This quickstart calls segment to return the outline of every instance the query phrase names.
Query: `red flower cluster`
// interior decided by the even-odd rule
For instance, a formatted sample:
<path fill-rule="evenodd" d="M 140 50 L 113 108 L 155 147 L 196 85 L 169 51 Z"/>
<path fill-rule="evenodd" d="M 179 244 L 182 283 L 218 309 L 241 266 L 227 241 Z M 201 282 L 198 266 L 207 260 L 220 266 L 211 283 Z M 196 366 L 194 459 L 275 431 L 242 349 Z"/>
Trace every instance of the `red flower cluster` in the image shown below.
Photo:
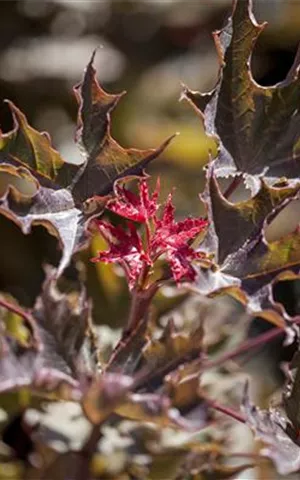
<path fill-rule="evenodd" d="M 108 209 L 129 220 L 127 230 L 120 226 L 114 226 L 104 221 L 98 221 L 99 230 L 110 246 L 108 251 L 100 252 L 92 261 L 102 261 L 108 263 L 118 263 L 124 268 L 131 290 L 145 276 L 145 272 L 149 272 L 158 258 L 164 255 L 170 266 L 172 274 L 176 282 L 184 280 L 195 280 L 195 270 L 191 264 L 192 260 L 203 258 L 203 254 L 194 250 L 188 242 L 193 239 L 207 226 L 208 222 L 201 218 L 189 218 L 177 223 L 174 218 L 174 207 L 172 203 L 172 195 L 170 194 L 163 208 L 161 216 L 158 217 L 157 212 L 160 206 L 157 202 L 158 200 L 160 186 L 158 181 L 154 193 L 150 196 L 146 179 L 142 178 L 139 182 L 139 197 L 118 183 L 115 188 L 116 197 L 107 204 Z M 144 244 L 133 221 L 145 225 L 146 238 Z"/>

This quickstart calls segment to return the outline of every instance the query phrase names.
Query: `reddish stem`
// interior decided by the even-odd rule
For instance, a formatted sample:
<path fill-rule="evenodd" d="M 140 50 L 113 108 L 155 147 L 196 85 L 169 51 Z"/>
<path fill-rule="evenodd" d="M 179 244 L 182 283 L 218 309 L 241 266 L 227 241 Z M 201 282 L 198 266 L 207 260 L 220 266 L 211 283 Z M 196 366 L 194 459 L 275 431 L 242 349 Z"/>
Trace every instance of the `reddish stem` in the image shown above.
<path fill-rule="evenodd" d="M 233 180 L 229 185 L 223 194 L 223 197 L 227 199 L 229 199 L 229 198 L 236 189 L 241 183 L 243 179 L 244 178 L 240 175 L 241 176 L 235 176 Z"/>
<path fill-rule="evenodd" d="M 155 282 L 146 289 L 142 290 L 137 288 L 133 290 L 130 310 L 126 328 L 123 331 L 122 335 L 120 339 L 116 345 L 112 353 L 106 366 L 106 369 L 111 366 L 115 359 L 126 343 L 126 341 L 135 331 L 141 321 L 146 322 L 148 319 L 144 319 L 150 303 L 153 297 L 157 291 L 159 287 L 159 283 Z"/>
<path fill-rule="evenodd" d="M 229 407 L 223 405 L 213 400 L 209 399 L 207 399 L 209 406 L 222 413 L 240 422 L 245 424 L 246 420 L 244 416 L 239 412 Z"/>
<path fill-rule="evenodd" d="M 215 367 L 220 365 L 227 361 L 235 358 L 245 352 L 248 352 L 250 349 L 259 347 L 278 337 L 284 333 L 284 329 L 280 327 L 277 327 L 262 334 L 254 338 L 247 340 L 243 342 L 237 347 L 229 352 L 227 352 L 219 357 L 217 359 L 205 362 L 204 363 L 202 368 L 207 369 Z M 293 320 L 293 324 L 298 325 L 300 324 L 300 316 Z"/>
<path fill-rule="evenodd" d="M 151 242 L 151 229 L 150 227 L 149 220 L 147 220 L 145 225 L 146 235 L 146 241 L 147 245 L 145 246 L 148 248 L 146 248 L 149 253 L 149 250 Z"/>
<path fill-rule="evenodd" d="M 146 288 L 146 286 L 149 273 L 150 269 L 150 267 L 144 260 L 144 263 L 142 271 L 139 279 L 138 284 L 139 285 L 141 290 L 147 289 Z M 147 220 L 145 224 L 146 239 L 145 242 L 145 251 L 148 255 L 150 254 L 151 234 L 151 229 L 149 224 L 149 220 Z"/>
<path fill-rule="evenodd" d="M 23 318 L 28 325 L 33 335 L 33 338 L 36 344 L 40 343 L 39 342 L 39 338 L 37 334 L 34 320 L 31 314 L 25 311 L 20 307 L 16 305 L 9 302 L 2 297 L 0 297 L 0 306 L 1 306 Z"/>
<path fill-rule="evenodd" d="M 131 304 L 127 326 L 124 333 L 134 330 L 137 325 L 142 318 L 145 314 L 152 299 L 159 287 L 156 282 L 154 283 L 146 289 L 137 288 L 133 290 Z"/>
<path fill-rule="evenodd" d="M 92 457 L 97 448 L 97 445 L 100 439 L 102 434 L 101 429 L 99 424 L 94 425 L 88 438 L 82 449 L 79 453 L 79 463 L 76 475 L 76 479 L 80 480 L 84 479 L 86 480 L 90 479 L 90 465 Z"/>

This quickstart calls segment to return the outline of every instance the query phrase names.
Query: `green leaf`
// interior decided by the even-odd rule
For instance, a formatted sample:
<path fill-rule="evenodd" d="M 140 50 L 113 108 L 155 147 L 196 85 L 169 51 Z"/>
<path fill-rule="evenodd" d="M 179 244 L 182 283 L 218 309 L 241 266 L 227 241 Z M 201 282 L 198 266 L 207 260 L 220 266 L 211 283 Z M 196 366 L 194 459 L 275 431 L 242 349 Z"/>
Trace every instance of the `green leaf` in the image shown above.
<path fill-rule="evenodd" d="M 7 154 L 6 158 L 9 162 L 12 158 L 12 163 L 26 167 L 35 174 L 42 175 L 38 178 L 45 178 L 51 180 L 55 180 L 58 172 L 64 163 L 64 161 L 58 152 L 52 147 L 50 139 L 47 133 L 40 133 L 29 125 L 25 116 L 12 102 L 8 101 L 14 120 L 14 129 L 6 134 L 2 134 L 0 138 L 0 143 L 1 159 L 3 158 L 3 154 Z"/>

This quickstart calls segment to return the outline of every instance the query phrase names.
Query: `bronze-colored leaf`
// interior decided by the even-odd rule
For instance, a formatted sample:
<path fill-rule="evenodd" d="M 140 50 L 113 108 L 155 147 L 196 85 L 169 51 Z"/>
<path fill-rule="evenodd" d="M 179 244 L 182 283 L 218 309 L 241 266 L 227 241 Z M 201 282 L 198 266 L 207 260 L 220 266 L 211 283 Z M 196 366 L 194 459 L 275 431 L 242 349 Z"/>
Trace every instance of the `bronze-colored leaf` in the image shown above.
<path fill-rule="evenodd" d="M 286 386 L 283 392 L 283 401 L 286 413 L 288 418 L 292 425 L 292 427 L 290 430 L 290 434 L 293 438 L 295 442 L 299 443 L 300 419 L 300 373 L 299 363 L 300 357 L 300 351 L 298 350 L 295 354 L 289 366 L 288 375 L 289 373 L 289 378 Z"/>
<path fill-rule="evenodd" d="M 53 271 L 48 269 L 42 292 L 35 305 L 32 314 L 36 322 L 43 348 L 41 352 L 43 366 L 54 368 L 68 375 L 79 378 L 84 369 L 84 359 L 82 355 L 82 348 L 88 329 L 88 320 L 90 307 L 86 297 L 86 293 L 84 289 L 79 293 L 75 292 L 67 295 L 59 292 L 56 285 Z"/>
<path fill-rule="evenodd" d="M 132 148 L 128 149 L 122 148 L 110 135 L 110 114 L 117 104 L 124 93 L 114 95 L 106 93 L 100 86 L 96 78 L 96 74 L 93 64 L 95 53 L 94 52 L 85 72 L 82 83 L 75 88 L 75 93 L 79 104 L 78 123 L 76 140 L 81 152 L 84 162 L 72 181 L 72 192 L 76 201 L 83 201 L 96 195 L 105 195 L 111 192 L 115 180 L 124 176 L 141 174 L 146 165 L 154 159 L 161 153 L 171 140 L 171 137 L 157 149 L 141 150 Z M 65 166 L 60 172 L 59 178 L 64 178 Z"/>
<path fill-rule="evenodd" d="M 55 181 L 59 170 L 63 166 L 64 161 L 58 152 L 52 146 L 48 134 L 39 132 L 29 125 L 25 116 L 13 103 L 8 101 L 14 120 L 14 129 L 6 134 L 1 134 L 0 139 L 0 163 L 7 163 L 28 168 L 34 176 L 36 176 L 41 183 L 45 184 L 49 181 Z M 48 185 L 52 184 L 49 182 Z"/>
<path fill-rule="evenodd" d="M 284 272 L 289 269 L 297 273 L 300 265 L 299 242 L 299 235 L 298 230 L 276 241 L 267 242 L 264 233 L 266 227 L 290 201 L 299 197 L 299 186 L 268 186 L 263 180 L 259 180 L 260 187 L 257 193 L 251 199 L 236 203 L 232 203 L 223 197 L 221 192 L 212 165 L 207 170 L 207 186 L 202 198 L 206 205 L 208 214 L 209 224 L 205 245 L 200 245 L 210 254 L 215 253 L 215 259 L 218 264 L 206 269 L 199 269 L 198 287 L 202 294 L 214 295 L 218 293 L 228 293 L 248 307 L 249 311 L 262 316 L 278 325 L 282 325 L 281 317 L 288 317 L 282 306 L 276 305 L 272 297 L 272 285 L 279 281 Z"/>
<path fill-rule="evenodd" d="M 47 274 L 41 295 L 37 300 L 31 315 L 33 321 L 30 325 L 35 341 L 25 345 L 21 338 L 8 328 L 3 333 L 1 340 L 0 377 L 0 391 L 19 389 L 24 386 L 29 386 L 33 391 L 37 390 L 43 394 L 51 393 L 55 390 L 60 396 L 71 398 L 80 398 L 79 380 L 88 373 L 83 354 L 83 346 L 88 329 L 89 304 L 84 290 L 79 293 L 62 294 L 58 291 L 52 269 L 47 269 Z"/>
<path fill-rule="evenodd" d="M 261 410 L 250 402 L 248 392 L 248 388 L 246 388 L 242 405 L 246 418 L 247 423 L 253 431 L 256 437 L 262 440 L 267 446 L 262 453 L 273 460 L 279 473 L 283 475 L 287 475 L 300 469 L 300 448 L 291 438 L 287 432 L 288 424 L 287 420 L 275 410 Z"/>
<path fill-rule="evenodd" d="M 110 373 L 106 373 L 95 379 L 84 395 L 82 401 L 82 406 L 85 414 L 90 421 L 94 424 L 100 424 L 104 421 L 121 405 L 126 401 L 126 397 L 130 389 L 133 385 L 133 379 L 126 375 Z"/>
<path fill-rule="evenodd" d="M 143 355 L 145 360 L 145 364 L 153 371 L 158 373 L 161 368 L 168 374 L 167 368 L 172 366 L 172 370 L 176 368 L 178 364 L 192 361 L 200 356 L 203 348 L 202 342 L 203 338 L 203 330 L 202 325 L 198 326 L 194 331 L 188 332 L 177 331 L 173 321 L 170 319 L 160 338 L 156 339 L 149 339 L 143 350 Z"/>
<path fill-rule="evenodd" d="M 215 176 L 215 170 L 211 165 L 207 171 L 207 183 L 205 191 L 201 197 L 206 206 L 209 220 L 209 228 L 208 237 L 210 253 L 214 253 L 216 262 L 226 267 L 226 262 L 230 263 L 230 258 L 234 256 L 238 251 L 257 239 L 261 235 L 264 225 L 269 222 L 292 200 L 298 197 L 300 186 L 290 186 L 288 185 L 279 187 L 267 185 L 263 179 L 259 183 L 259 188 L 256 194 L 249 199 L 236 203 L 232 203 L 225 198 L 221 193 L 219 185 Z"/>
<path fill-rule="evenodd" d="M 79 384 L 74 378 L 54 368 L 44 366 L 42 356 L 34 347 L 26 348 L 22 347 L 15 339 L 2 337 L 0 346 L 1 350 L 0 355 L 0 392 L 12 390 L 18 390 L 23 387 L 30 387 L 31 391 L 36 392 L 45 397 L 54 395 L 59 398 L 70 399 L 76 398 L 80 395 Z"/>
<path fill-rule="evenodd" d="M 0 211 L 19 225 L 25 234 L 29 233 L 32 225 L 43 224 L 53 234 L 59 238 L 62 249 L 62 256 L 57 274 L 60 275 L 69 262 L 73 253 L 87 241 L 87 226 L 91 216 L 100 214 L 105 204 L 105 196 L 111 193 L 115 180 L 128 175 L 142 175 L 147 164 L 160 155 L 172 139 L 167 139 L 159 148 L 146 150 L 128 149 L 122 148 L 110 135 L 110 113 L 122 95 L 111 95 L 105 92 L 97 82 L 93 65 L 94 53 L 86 69 L 82 83 L 74 90 L 79 104 L 77 140 L 82 156 L 82 163 L 77 165 L 64 161 L 60 155 L 52 146 L 47 134 L 38 132 L 29 125 L 24 115 L 9 101 L 15 125 L 13 130 L 0 136 L 0 171 L 8 171 L 19 178 L 26 177 L 35 185 L 37 191 L 22 195 L 13 188 L 9 188 L 0 201 Z"/>
<path fill-rule="evenodd" d="M 299 64 L 300 52 L 297 53 L 294 64 L 283 81 L 271 87 L 262 87 L 254 81 L 251 71 L 251 58 L 256 40 L 267 24 L 257 24 L 252 9 L 252 0 L 235 0 L 232 14 L 224 28 L 214 33 L 214 38 L 220 64 L 219 77 L 215 88 L 207 94 L 202 94 L 185 89 L 184 95 L 203 116 L 206 132 L 210 135 L 219 137 L 219 153 L 214 163 L 217 176 L 225 176 L 241 173 L 255 176 L 264 174 L 271 178 L 284 176 L 298 181 L 299 173 L 299 152 L 297 148 L 299 137 L 300 118 L 299 114 L 300 92 Z"/>

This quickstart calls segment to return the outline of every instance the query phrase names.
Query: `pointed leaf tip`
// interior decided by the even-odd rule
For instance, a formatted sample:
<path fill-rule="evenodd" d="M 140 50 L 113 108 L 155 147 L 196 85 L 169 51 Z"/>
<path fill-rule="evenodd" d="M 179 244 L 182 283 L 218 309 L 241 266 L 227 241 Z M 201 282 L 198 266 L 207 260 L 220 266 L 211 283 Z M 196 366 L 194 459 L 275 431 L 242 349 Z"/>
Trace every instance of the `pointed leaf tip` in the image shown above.
<path fill-rule="evenodd" d="M 283 82 L 271 87 L 262 87 L 255 82 L 252 76 L 250 59 L 256 42 L 266 23 L 258 24 L 254 16 L 251 1 L 240 0 L 234 3 L 232 14 L 224 28 L 213 34 L 220 63 L 219 77 L 215 88 L 210 92 L 203 94 L 185 89 L 184 94 L 198 113 L 204 115 L 204 124 L 207 135 L 219 137 L 219 154 L 215 162 L 217 176 L 225 177 L 236 174 L 246 174 L 254 176 L 265 174 L 271 178 L 284 176 L 296 180 L 300 177 L 300 157 L 296 147 L 299 137 L 300 116 L 298 112 L 300 97 L 300 80 L 297 73 L 298 57 L 294 66 Z"/>

